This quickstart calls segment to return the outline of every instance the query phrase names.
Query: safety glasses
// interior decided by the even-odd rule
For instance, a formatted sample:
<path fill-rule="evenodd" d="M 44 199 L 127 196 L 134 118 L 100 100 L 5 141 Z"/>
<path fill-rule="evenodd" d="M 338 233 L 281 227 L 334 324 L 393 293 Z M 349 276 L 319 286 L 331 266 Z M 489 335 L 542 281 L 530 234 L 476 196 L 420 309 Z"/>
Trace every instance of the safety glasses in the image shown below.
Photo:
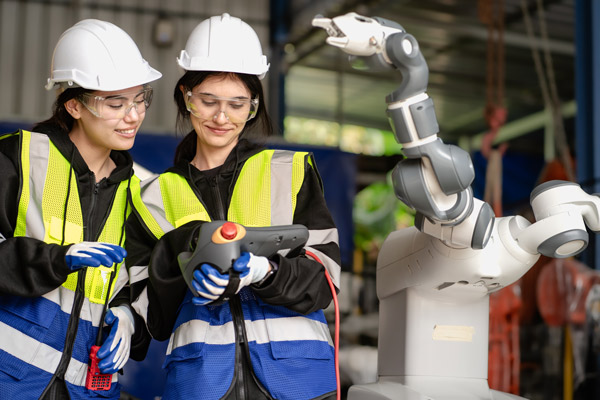
<path fill-rule="evenodd" d="M 223 113 L 227 120 L 236 124 L 243 123 L 255 117 L 259 103 L 258 97 L 251 99 L 242 97 L 238 98 L 230 98 L 220 97 L 205 93 L 194 93 L 188 90 L 185 95 L 186 105 L 187 110 L 193 115 L 204 120 L 215 120 Z"/>
<path fill-rule="evenodd" d="M 106 119 L 124 119 L 134 107 L 138 115 L 143 115 L 149 107 L 152 101 L 153 91 L 152 87 L 147 86 L 141 91 L 133 94 L 133 102 L 132 99 L 132 94 L 122 93 L 111 95 L 104 97 L 96 95 L 92 93 L 84 93 L 78 97 L 79 101 L 94 115 L 99 118 Z"/>

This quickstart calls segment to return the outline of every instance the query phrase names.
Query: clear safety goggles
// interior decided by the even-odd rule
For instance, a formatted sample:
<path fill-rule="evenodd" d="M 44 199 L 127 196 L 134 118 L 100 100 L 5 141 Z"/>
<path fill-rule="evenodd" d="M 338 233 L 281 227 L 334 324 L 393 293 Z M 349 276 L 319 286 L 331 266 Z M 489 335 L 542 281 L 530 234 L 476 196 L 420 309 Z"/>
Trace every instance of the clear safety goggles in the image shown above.
<path fill-rule="evenodd" d="M 124 119 L 134 107 L 138 115 L 143 115 L 149 107 L 151 103 L 153 95 L 153 87 L 145 87 L 142 91 L 138 92 L 133 95 L 133 102 L 131 99 L 131 93 L 122 93 L 111 95 L 104 97 L 96 95 L 92 93 L 85 93 L 79 96 L 80 102 L 94 115 L 99 118 L 106 119 Z"/>
<path fill-rule="evenodd" d="M 217 119 L 223 112 L 228 121 L 236 124 L 245 122 L 255 117 L 259 103 L 258 97 L 253 99 L 241 98 L 230 98 L 220 97 L 204 93 L 194 93 L 188 90 L 185 97 L 187 110 L 193 115 L 204 120 Z"/>

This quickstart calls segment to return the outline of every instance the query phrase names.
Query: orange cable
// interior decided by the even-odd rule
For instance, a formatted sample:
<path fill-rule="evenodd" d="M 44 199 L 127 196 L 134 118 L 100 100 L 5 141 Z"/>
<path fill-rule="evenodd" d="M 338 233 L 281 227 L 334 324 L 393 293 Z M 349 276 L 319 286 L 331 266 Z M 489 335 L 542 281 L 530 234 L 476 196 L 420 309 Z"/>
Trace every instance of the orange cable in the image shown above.
<path fill-rule="evenodd" d="M 341 389 L 339 369 L 339 326 L 340 322 L 338 301 L 335 288 L 332 281 L 330 276 L 326 268 L 324 268 L 325 274 L 327 280 L 331 291 L 334 304 L 335 316 L 335 335 L 334 344 L 335 364 L 336 382 L 337 392 L 336 396 L 337 400 L 341 400 Z M 323 262 L 313 253 L 307 250 L 306 249 L 305 253 L 319 263 L 324 266 Z"/>

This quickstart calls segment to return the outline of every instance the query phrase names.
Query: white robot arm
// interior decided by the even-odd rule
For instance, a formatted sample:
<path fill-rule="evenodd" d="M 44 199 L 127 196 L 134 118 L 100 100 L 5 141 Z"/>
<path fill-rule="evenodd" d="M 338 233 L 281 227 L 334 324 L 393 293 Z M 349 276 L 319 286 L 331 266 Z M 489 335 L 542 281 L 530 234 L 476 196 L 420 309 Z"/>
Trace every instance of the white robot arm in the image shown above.
<path fill-rule="evenodd" d="M 493 211 L 489 205 L 473 198 L 470 186 L 474 178 L 474 170 L 469 154 L 457 146 L 444 144 L 437 134 L 439 129 L 432 99 L 425 93 L 428 82 L 428 68 L 415 38 L 409 34 L 397 23 L 380 18 L 367 18 L 353 12 L 331 19 L 318 16 L 313 19 L 313 25 L 325 29 L 329 35 L 327 43 L 340 48 L 351 56 L 351 61 L 372 68 L 391 68 L 399 71 L 403 78 L 400 86 L 386 97 L 388 117 L 397 140 L 402 146 L 406 159 L 401 161 L 393 171 L 393 181 L 397 198 L 416 210 L 420 222 L 417 226 L 420 230 L 446 241 L 450 239 L 449 245 L 482 249 L 489 238 L 494 219 Z M 453 229 L 462 223 L 461 229 Z"/>
<path fill-rule="evenodd" d="M 403 147 L 404 158 L 393 170 L 393 184 L 398 198 L 417 211 L 414 227 L 399 230 L 389 235 L 380 250 L 377 262 L 377 290 L 379 305 L 378 381 L 372 384 L 352 386 L 347 397 L 352 400 L 398 399 L 409 400 L 470 398 L 485 399 L 516 399 L 520 397 L 491 390 L 487 383 L 487 363 L 489 294 L 515 282 L 536 262 L 541 254 L 557 258 L 573 256 L 584 250 L 588 242 L 587 226 L 594 231 L 600 230 L 600 198 L 586 193 L 574 182 L 553 181 L 540 185 L 531 194 L 531 204 L 535 217 L 534 224 L 520 216 L 496 218 L 489 204 L 474 198 L 470 186 L 474 178 L 474 169 L 468 153 L 455 146 L 444 144 L 437 135 L 438 125 L 432 101 L 425 92 L 428 80 L 428 68 L 415 39 L 398 24 L 381 18 L 370 18 L 351 13 L 331 19 L 317 16 L 312 25 L 325 29 L 329 36 L 326 42 L 350 54 L 351 63 L 362 67 L 395 69 L 403 76 L 400 86 L 386 97 L 388 117 L 397 140 Z"/>
<path fill-rule="evenodd" d="M 403 76 L 400 86 L 386 97 L 388 117 L 397 140 L 402 146 L 405 159 L 398 163 L 393 172 L 393 184 L 398 198 L 417 211 L 415 226 L 422 232 L 441 240 L 446 245 L 456 248 L 484 249 L 493 231 L 494 215 L 490 205 L 474 198 L 470 186 L 474 178 L 474 170 L 469 154 L 457 146 L 444 144 L 437 134 L 439 129 L 432 99 L 425 93 L 428 82 L 428 68 L 415 38 L 404 30 L 398 23 L 377 17 L 371 18 L 351 13 L 329 19 L 317 15 L 313 20 L 313 25 L 325 29 L 329 36 L 326 40 L 330 45 L 340 48 L 351 56 L 351 61 L 374 68 L 394 68 Z M 511 222 L 513 239 L 523 249 L 531 254 L 541 253 L 550 257 L 570 257 L 582 251 L 588 243 L 584 220 L 594 232 L 600 229 L 599 199 L 584 192 L 575 183 L 556 181 L 539 186 L 532 194 L 531 202 L 537 222 L 531 226 L 521 217 Z"/>

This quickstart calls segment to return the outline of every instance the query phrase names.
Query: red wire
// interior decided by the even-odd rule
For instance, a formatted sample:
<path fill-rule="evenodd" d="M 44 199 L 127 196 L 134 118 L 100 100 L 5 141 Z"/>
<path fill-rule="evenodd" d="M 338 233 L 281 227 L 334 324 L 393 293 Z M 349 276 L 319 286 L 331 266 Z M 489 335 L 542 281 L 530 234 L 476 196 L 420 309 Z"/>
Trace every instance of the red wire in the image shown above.
<path fill-rule="evenodd" d="M 326 268 L 324 268 L 325 274 L 327 280 L 331 291 L 334 304 L 335 316 L 335 336 L 334 343 L 335 365 L 336 378 L 337 394 L 336 396 L 337 400 L 341 400 L 340 374 L 339 373 L 339 359 L 338 355 L 339 351 L 339 310 L 338 301 L 335 288 L 330 276 Z M 306 255 L 311 257 L 322 265 L 324 265 L 322 261 L 313 253 L 307 250 L 305 250 Z"/>

